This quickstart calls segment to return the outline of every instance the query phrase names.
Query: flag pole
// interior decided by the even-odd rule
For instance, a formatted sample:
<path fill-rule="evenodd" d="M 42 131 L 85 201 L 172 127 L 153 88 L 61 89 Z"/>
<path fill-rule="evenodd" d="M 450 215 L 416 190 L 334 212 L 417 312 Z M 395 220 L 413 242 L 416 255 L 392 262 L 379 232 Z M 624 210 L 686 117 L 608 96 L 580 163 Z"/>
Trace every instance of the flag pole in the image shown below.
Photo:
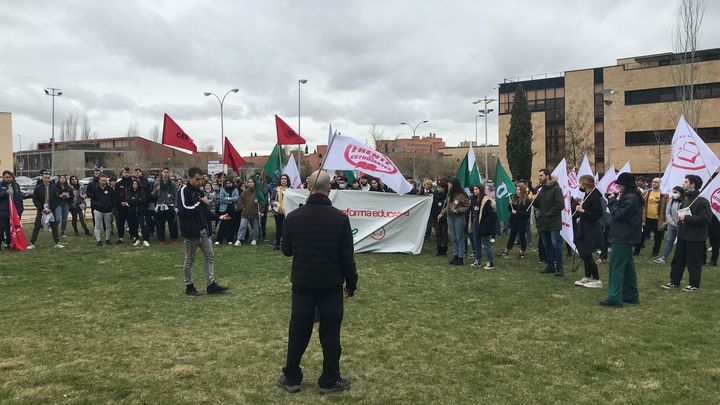
<path fill-rule="evenodd" d="M 321 163 L 316 175 L 315 180 L 313 183 L 307 198 L 306 199 L 306 204 L 308 200 L 310 195 L 312 195 L 313 191 L 314 191 L 316 182 L 319 177 L 320 171 L 324 170 L 325 163 L 330 152 L 335 139 L 335 136 L 333 136 L 328 146 L 328 148 L 326 152 L 325 157 Z"/>

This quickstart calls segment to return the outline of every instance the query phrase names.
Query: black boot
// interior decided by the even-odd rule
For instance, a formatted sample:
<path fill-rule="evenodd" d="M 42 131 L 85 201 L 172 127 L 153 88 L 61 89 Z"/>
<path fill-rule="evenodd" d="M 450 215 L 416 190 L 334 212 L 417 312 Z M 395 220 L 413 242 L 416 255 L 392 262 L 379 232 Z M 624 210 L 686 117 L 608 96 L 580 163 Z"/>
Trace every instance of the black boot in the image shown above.
<path fill-rule="evenodd" d="M 186 295 L 193 296 L 198 296 L 202 294 L 195 288 L 193 284 L 188 284 L 190 285 L 186 285 Z"/>
<path fill-rule="evenodd" d="M 228 287 L 219 285 L 215 282 L 211 283 L 213 284 L 208 285 L 206 290 L 208 294 L 221 294 L 228 290 Z"/>
<path fill-rule="evenodd" d="M 448 263 L 452 265 L 456 264 L 457 260 L 458 260 L 458 256 L 454 255 L 452 259 L 452 260 Z"/>
<path fill-rule="evenodd" d="M 464 258 L 460 257 L 459 256 L 455 264 L 458 265 L 464 265 Z"/>

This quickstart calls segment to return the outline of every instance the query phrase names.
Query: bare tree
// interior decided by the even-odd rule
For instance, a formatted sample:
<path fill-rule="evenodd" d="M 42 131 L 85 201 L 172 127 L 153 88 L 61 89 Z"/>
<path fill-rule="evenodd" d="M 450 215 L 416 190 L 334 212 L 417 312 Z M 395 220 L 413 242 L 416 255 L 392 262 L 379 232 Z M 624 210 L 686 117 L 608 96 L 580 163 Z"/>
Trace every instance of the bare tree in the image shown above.
<path fill-rule="evenodd" d="M 673 50 L 677 57 L 673 76 L 680 103 L 680 111 L 692 127 L 696 126 L 699 120 L 701 105 L 696 99 L 695 88 L 698 81 L 698 73 L 696 53 L 701 32 L 701 28 L 705 10 L 704 0 L 680 0 L 676 25 L 673 31 Z"/>
<path fill-rule="evenodd" d="M 126 134 L 127 137 L 135 137 L 139 136 L 139 127 L 137 123 L 133 121 L 131 121 L 128 127 Z"/>
<path fill-rule="evenodd" d="M 383 130 L 379 129 L 376 123 L 373 123 L 369 129 L 369 133 L 372 139 L 373 145 L 371 146 L 377 150 L 378 148 L 378 141 L 386 140 L 385 139 Z"/>
<path fill-rule="evenodd" d="M 584 155 L 588 154 L 589 158 L 593 156 L 594 147 L 594 143 L 592 139 L 592 133 L 591 118 L 589 114 L 580 112 L 571 106 L 566 112 L 565 121 L 565 155 L 569 164 L 572 164 L 573 168 L 578 168 L 582 161 Z M 584 108 L 580 111 L 592 111 Z"/>
<path fill-rule="evenodd" d="M 207 142 L 202 145 L 201 150 L 203 152 L 213 152 L 215 151 L 215 147 L 212 143 L 208 142 Z"/>
<path fill-rule="evenodd" d="M 155 124 L 149 133 L 149 136 L 152 141 L 157 143 L 159 141 L 160 137 L 160 129 L 159 124 Z"/>
<path fill-rule="evenodd" d="M 60 141 L 73 141 L 77 140 L 78 128 L 78 120 L 76 116 L 71 113 L 62 121 L 60 129 Z"/>
<path fill-rule="evenodd" d="M 81 116 L 79 125 L 80 127 L 80 139 L 84 141 L 91 139 L 93 135 L 92 130 L 87 113 L 85 113 Z"/>

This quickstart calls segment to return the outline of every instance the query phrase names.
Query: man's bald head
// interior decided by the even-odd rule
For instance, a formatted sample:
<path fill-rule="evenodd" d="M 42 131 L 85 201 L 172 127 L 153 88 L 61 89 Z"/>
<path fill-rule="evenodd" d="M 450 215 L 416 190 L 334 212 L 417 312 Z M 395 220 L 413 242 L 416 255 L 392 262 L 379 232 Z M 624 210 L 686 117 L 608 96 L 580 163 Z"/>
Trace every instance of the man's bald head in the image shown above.
<path fill-rule="evenodd" d="M 308 187 L 313 193 L 318 193 L 329 194 L 331 187 L 330 178 L 327 172 L 319 170 L 312 173 L 309 178 Z"/>

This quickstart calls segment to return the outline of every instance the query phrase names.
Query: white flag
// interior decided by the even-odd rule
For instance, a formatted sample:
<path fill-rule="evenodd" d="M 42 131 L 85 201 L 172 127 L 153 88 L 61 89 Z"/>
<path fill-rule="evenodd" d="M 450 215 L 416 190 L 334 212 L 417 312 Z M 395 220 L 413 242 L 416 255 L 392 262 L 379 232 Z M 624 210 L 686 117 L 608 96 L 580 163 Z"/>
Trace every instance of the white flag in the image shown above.
<path fill-rule="evenodd" d="M 562 212 L 562 227 L 560 233 L 564 240 L 570 245 L 573 250 L 575 250 L 572 217 L 571 207 L 570 205 L 572 197 L 571 193 L 571 189 L 569 185 L 565 159 L 562 160 L 551 174 L 551 176 L 556 176 L 558 180 L 558 183 L 563 192 L 564 200 L 564 209 Z"/>
<path fill-rule="evenodd" d="M 670 185 L 671 172 L 672 168 L 672 162 L 670 161 L 666 167 L 661 178 L 661 182 L 660 187 L 661 193 L 666 194 L 671 194 L 674 186 Z"/>
<path fill-rule="evenodd" d="M 322 168 L 326 170 L 359 170 L 366 174 L 379 178 L 386 185 L 399 194 L 405 194 L 411 191 L 412 187 L 404 177 L 395 164 L 385 155 L 350 137 L 337 134 L 334 136 Z"/>
<path fill-rule="evenodd" d="M 290 154 L 290 159 L 289 157 L 288 162 L 283 171 L 283 173 L 287 175 L 290 179 L 290 184 L 291 188 L 298 189 L 302 188 L 302 182 L 298 168 L 294 159 L 294 155 Z"/>
<path fill-rule="evenodd" d="M 700 196 L 706 198 L 709 202 L 713 213 L 720 221 L 720 175 L 718 175 L 707 184 L 700 195 Z"/>
<path fill-rule="evenodd" d="M 576 199 L 581 193 L 579 190 L 578 176 L 574 168 L 572 170 L 568 172 L 567 176 L 568 180 L 568 186 L 570 189 L 571 196 Z"/>
<path fill-rule="evenodd" d="M 578 180 L 581 176 L 585 175 L 588 175 L 593 176 L 593 172 L 588 159 L 587 154 L 585 154 L 579 170 L 577 174 L 578 176 Z"/>
<path fill-rule="evenodd" d="M 611 166 L 610 168 L 598 182 L 597 181 L 596 187 L 601 193 L 604 196 L 608 191 L 610 185 L 616 182 L 617 178 L 617 174 L 614 166 Z"/>
<path fill-rule="evenodd" d="M 706 184 L 712 175 L 720 165 L 720 160 L 690 126 L 682 115 L 681 116 L 672 139 L 672 150 L 670 170 L 666 171 L 664 177 L 666 178 L 664 190 L 661 186 L 661 192 L 668 192 L 675 186 L 681 186 L 686 175 L 698 175 Z"/>

